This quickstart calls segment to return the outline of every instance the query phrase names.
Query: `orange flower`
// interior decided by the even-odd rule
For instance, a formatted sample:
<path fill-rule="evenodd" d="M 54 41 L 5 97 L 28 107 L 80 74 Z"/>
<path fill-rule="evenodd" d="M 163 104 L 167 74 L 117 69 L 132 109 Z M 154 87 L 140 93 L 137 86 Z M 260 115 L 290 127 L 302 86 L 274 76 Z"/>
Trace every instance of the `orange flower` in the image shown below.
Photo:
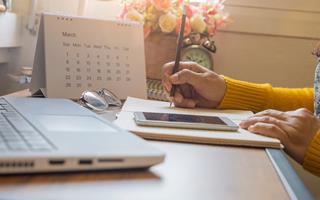
<path fill-rule="evenodd" d="M 171 6 L 171 0 L 153 0 L 153 3 L 156 9 L 160 11 L 167 11 Z"/>
<path fill-rule="evenodd" d="M 191 6 L 190 5 L 186 5 L 188 6 L 185 6 L 186 12 L 187 17 L 191 18 L 194 14 L 194 13 Z"/>
<path fill-rule="evenodd" d="M 168 33 L 175 32 L 179 35 L 181 21 L 181 17 L 183 9 L 183 3 L 186 0 L 123 0 L 124 6 L 119 16 L 122 19 L 128 19 L 131 21 L 136 21 L 144 24 L 144 32 L 146 37 L 153 32 L 159 32 Z M 210 35 L 214 35 L 216 30 L 220 27 L 226 24 L 228 15 L 224 11 L 224 0 L 212 0 L 205 3 L 193 4 L 188 3 L 189 1 L 185 4 L 187 18 L 185 30 L 185 35 L 191 34 L 189 32 L 202 33 Z"/>

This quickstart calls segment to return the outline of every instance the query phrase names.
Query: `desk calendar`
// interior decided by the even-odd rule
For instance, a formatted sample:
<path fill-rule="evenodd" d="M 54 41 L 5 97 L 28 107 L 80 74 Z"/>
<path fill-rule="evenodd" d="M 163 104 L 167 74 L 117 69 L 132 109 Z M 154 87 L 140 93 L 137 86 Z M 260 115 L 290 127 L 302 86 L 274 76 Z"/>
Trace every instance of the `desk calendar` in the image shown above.
<path fill-rule="evenodd" d="M 123 100 L 128 96 L 146 98 L 146 83 L 143 30 L 142 25 L 134 23 L 78 17 L 74 17 L 48 14 L 43 14 L 42 17 L 39 31 L 34 64 L 32 82 L 32 93 L 41 88 L 45 96 L 56 98 L 68 98 L 75 99 L 79 98 L 82 92 L 86 90 L 98 90 L 106 88 L 113 92 Z"/>

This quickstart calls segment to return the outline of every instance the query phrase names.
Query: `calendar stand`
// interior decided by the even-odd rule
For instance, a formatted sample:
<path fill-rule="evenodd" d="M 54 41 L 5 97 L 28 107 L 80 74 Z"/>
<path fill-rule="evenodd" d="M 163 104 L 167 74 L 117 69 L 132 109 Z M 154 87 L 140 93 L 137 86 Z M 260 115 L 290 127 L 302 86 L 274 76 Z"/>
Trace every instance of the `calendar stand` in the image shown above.
<path fill-rule="evenodd" d="M 31 88 L 31 92 L 35 95 L 43 94 L 44 96 L 52 98 L 66 98 L 75 99 L 79 98 L 82 92 L 86 90 L 98 90 L 106 88 L 114 93 L 122 99 L 131 96 L 141 98 L 146 98 L 147 94 L 145 64 L 143 27 L 138 23 L 80 17 L 66 16 L 44 13 L 41 17 L 33 69 L 33 74 Z"/>
<path fill-rule="evenodd" d="M 45 62 L 44 43 L 43 22 L 43 15 L 41 18 L 38 35 L 35 53 L 33 68 L 31 86 L 30 90 L 33 97 L 44 97 L 46 96 L 45 85 L 45 75 L 44 77 L 45 71 Z"/>

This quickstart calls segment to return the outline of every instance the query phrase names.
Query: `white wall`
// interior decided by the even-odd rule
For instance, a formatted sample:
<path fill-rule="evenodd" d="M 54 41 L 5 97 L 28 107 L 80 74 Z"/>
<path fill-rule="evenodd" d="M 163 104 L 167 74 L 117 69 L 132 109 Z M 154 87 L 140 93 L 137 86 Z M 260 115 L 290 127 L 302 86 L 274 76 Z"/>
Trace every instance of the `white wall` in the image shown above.
<path fill-rule="evenodd" d="M 312 86 L 316 59 L 310 54 L 316 43 L 316 40 L 313 40 L 301 38 L 284 37 L 253 34 L 230 32 L 219 32 L 216 37 L 216 43 L 218 50 L 215 56 L 215 70 L 220 73 L 239 79 L 260 83 L 271 83 L 275 86 L 290 87 L 308 87 Z"/>
<path fill-rule="evenodd" d="M 25 28 L 29 22 L 30 12 L 29 14 L 31 0 L 13 0 L 13 12 L 15 12 L 22 16 L 23 20 L 23 28 L 21 38 L 22 43 L 21 48 L 12 50 L 11 51 L 12 58 L 10 63 L 11 71 L 15 71 L 15 70 L 22 66 L 32 66 L 35 51 L 35 47 L 37 35 L 32 34 Z M 82 0 L 37 0 L 36 13 L 38 14 L 42 12 L 51 12 L 67 14 L 73 15 L 77 15 L 79 10 L 79 1 L 84 1 Z M 100 17 L 112 17 L 116 16 L 119 8 L 119 3 L 112 1 L 101 1 L 89 0 L 87 6 L 87 10 L 86 15 Z M 38 30 L 39 20 L 39 14 L 35 18 L 35 25 L 34 27 L 36 31 Z"/>
<path fill-rule="evenodd" d="M 269 82 L 276 86 L 291 87 L 303 87 L 312 86 L 313 82 L 313 76 L 316 60 L 310 53 L 320 38 L 320 1 L 316 0 L 301 1 L 299 0 L 284 0 L 280 1 L 272 0 L 259 0 L 254 1 L 244 0 L 228 0 L 226 9 L 230 14 L 231 23 L 216 35 L 216 40 L 218 51 L 215 57 L 216 71 L 235 78 L 262 83 Z"/>
<path fill-rule="evenodd" d="M 23 88 L 28 86 L 26 85 L 22 85 L 11 79 L 6 75 L 18 75 L 22 66 L 32 66 L 35 50 L 36 40 L 37 36 L 36 33 L 38 28 L 39 20 L 39 16 L 37 16 L 31 21 L 29 21 L 30 17 L 31 4 L 32 0 L 13 0 L 13 8 L 12 12 L 16 13 L 21 17 L 22 21 L 20 25 L 21 31 L 20 39 L 17 46 L 21 46 L 19 48 L 15 48 L 3 49 L 0 43 L 0 60 L 4 60 L 9 62 L 6 64 L 0 64 L 0 95 L 8 93 Z M 36 0 L 37 4 L 35 7 L 36 13 L 39 13 L 47 11 L 74 15 L 78 13 L 78 0 Z M 35 32 L 30 32 L 26 27 L 31 22 L 33 28 Z M 0 31 L 0 41 L 3 36 L 3 32 Z"/>
<path fill-rule="evenodd" d="M 29 22 L 30 12 L 29 14 L 31 0 L 26 1 L 24 0 L 17 0 L 13 2 L 14 10 L 12 10 L 22 16 L 23 20 L 23 28 L 21 38 L 22 36 L 22 44 L 20 49 L 12 51 L 12 55 L 14 59 L 12 59 L 11 66 L 16 69 L 22 66 L 32 66 L 33 62 L 33 57 L 34 57 L 37 35 L 32 33 L 26 28 Z M 60 0 L 38 0 L 37 6 L 35 8 L 37 13 L 52 11 L 55 12 L 69 14 L 77 14 L 78 6 L 78 0 L 70 0 L 66 1 Z M 36 32 L 38 30 L 39 20 L 39 15 L 37 15 L 32 23 L 34 23 L 34 28 Z"/>

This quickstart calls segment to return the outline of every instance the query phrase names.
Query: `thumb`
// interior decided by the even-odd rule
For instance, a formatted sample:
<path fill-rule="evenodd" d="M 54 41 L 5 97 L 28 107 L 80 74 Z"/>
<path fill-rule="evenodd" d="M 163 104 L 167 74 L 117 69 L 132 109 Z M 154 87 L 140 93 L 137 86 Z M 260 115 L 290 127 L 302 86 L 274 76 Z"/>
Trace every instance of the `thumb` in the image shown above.
<path fill-rule="evenodd" d="M 187 83 L 193 86 L 197 86 L 201 80 L 202 78 L 202 74 L 204 73 L 197 73 L 188 69 L 184 69 L 170 76 L 170 78 L 169 78 L 172 84 L 178 85 Z"/>

